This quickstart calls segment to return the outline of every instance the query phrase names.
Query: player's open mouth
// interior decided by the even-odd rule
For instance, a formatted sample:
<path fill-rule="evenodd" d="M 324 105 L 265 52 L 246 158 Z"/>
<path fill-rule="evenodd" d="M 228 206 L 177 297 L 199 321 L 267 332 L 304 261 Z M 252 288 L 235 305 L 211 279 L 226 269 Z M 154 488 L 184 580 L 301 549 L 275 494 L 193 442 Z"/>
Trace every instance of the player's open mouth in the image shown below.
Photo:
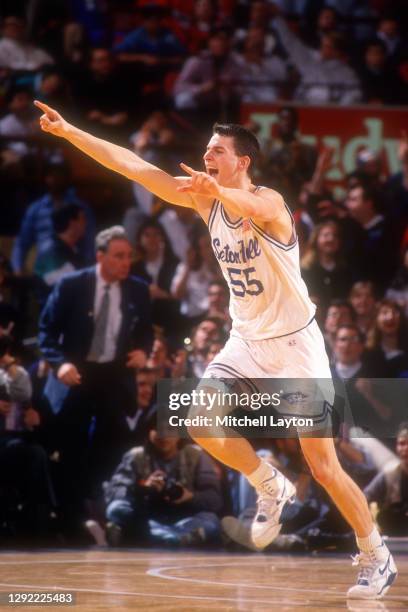
<path fill-rule="evenodd" d="M 207 168 L 206 171 L 210 176 L 217 176 L 218 174 L 218 169 L 212 168 Z"/>

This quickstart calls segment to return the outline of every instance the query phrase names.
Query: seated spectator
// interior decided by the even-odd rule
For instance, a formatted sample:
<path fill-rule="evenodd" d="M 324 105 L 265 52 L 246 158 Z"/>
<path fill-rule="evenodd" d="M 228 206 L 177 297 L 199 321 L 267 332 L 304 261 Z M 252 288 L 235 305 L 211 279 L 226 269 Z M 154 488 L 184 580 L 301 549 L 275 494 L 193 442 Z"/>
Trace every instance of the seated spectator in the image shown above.
<path fill-rule="evenodd" d="M 240 92 L 239 84 L 242 74 L 241 64 L 238 55 L 231 50 L 231 36 L 224 30 L 220 29 L 212 32 L 208 42 L 208 48 L 197 55 L 187 59 L 183 66 L 174 86 L 174 100 L 176 109 L 198 113 L 202 123 L 204 118 L 206 123 L 210 124 L 220 117 L 226 119 L 233 119 L 237 114 Z"/>
<path fill-rule="evenodd" d="M 169 118 L 168 114 L 161 111 L 154 111 L 146 119 L 138 131 L 131 135 L 130 140 L 133 149 L 137 155 L 149 162 L 162 168 L 173 175 L 179 172 L 178 136 Z M 155 213 L 155 208 L 158 204 L 162 205 L 160 200 L 153 194 L 137 182 L 133 182 L 132 187 L 136 202 L 137 209 L 134 213 L 138 222 L 145 215 L 151 215 Z"/>
<path fill-rule="evenodd" d="M 366 496 L 369 503 L 375 502 L 378 506 L 378 512 L 376 520 L 383 534 L 390 536 L 408 536 L 408 422 L 402 422 L 399 428 L 396 437 L 396 450 L 399 460 L 397 465 L 393 464 L 392 467 L 387 467 L 376 476 L 364 490 Z"/>
<path fill-rule="evenodd" d="M 324 331 L 324 335 L 326 346 L 329 356 L 332 355 L 337 330 L 340 326 L 353 324 L 355 317 L 355 313 L 351 304 L 345 300 L 336 299 L 330 302 L 323 325 Z"/>
<path fill-rule="evenodd" d="M 376 301 L 375 288 L 373 283 L 369 281 L 359 281 L 354 283 L 349 294 L 349 300 L 355 313 L 355 320 L 356 324 L 362 333 L 366 334 L 372 327 L 375 321 L 376 307 Z"/>
<path fill-rule="evenodd" d="M 406 317 L 408 317 L 408 246 L 406 246 L 403 253 L 402 263 L 390 285 L 386 293 L 386 297 L 397 303 L 402 309 Z"/>
<path fill-rule="evenodd" d="M 282 97 L 281 92 L 287 80 L 287 67 L 285 61 L 275 54 L 266 56 L 265 51 L 265 33 L 263 28 L 258 27 L 249 29 L 243 43 L 242 58 L 242 70 L 240 83 L 242 91 L 242 102 L 251 104 L 272 103 Z"/>
<path fill-rule="evenodd" d="M 131 140 L 135 153 L 145 160 L 154 164 L 158 164 L 162 167 L 168 168 L 170 158 L 174 149 L 176 139 L 176 135 L 175 131 L 171 125 L 168 115 L 161 111 L 153 111 L 148 117 L 137 132 L 131 136 Z"/>
<path fill-rule="evenodd" d="M 10 265 L 6 257 L 0 253 L 0 337 L 5 336 L 13 337 L 14 339 L 18 341 L 22 339 L 22 318 L 18 308 L 14 302 L 12 292 L 10 292 L 9 286 L 12 281 L 12 274 Z"/>
<path fill-rule="evenodd" d="M 32 97 L 28 89 L 22 88 L 16 88 L 11 90 L 8 96 L 9 101 L 8 106 L 9 113 L 0 120 L 0 137 L 4 137 L 10 140 L 1 143 L 0 158 L 0 167 L 10 173 L 10 167 L 19 165 L 30 156 L 33 157 L 36 152 L 36 148 L 29 142 L 29 139 L 39 133 L 38 122 L 35 118 L 35 115 L 32 103 Z"/>
<path fill-rule="evenodd" d="M 223 334 L 220 325 L 220 319 L 216 318 L 204 318 L 192 331 L 187 348 L 189 352 L 187 359 L 187 368 L 186 373 L 188 377 L 194 377 L 201 378 L 203 375 L 208 364 L 208 353 L 210 346 L 215 343 L 220 344 L 224 344 Z"/>
<path fill-rule="evenodd" d="M 85 73 L 77 77 L 74 82 L 74 98 L 78 107 L 85 116 L 88 124 L 105 136 L 125 139 L 128 133 L 130 119 L 134 117 L 139 106 L 140 90 L 137 79 L 133 79 L 130 88 L 126 76 L 117 65 L 115 57 L 109 49 L 98 47 L 90 50 L 89 62 Z"/>
<path fill-rule="evenodd" d="M 330 102 L 343 105 L 347 105 L 361 101 L 361 90 L 359 81 L 353 69 L 346 64 L 345 39 L 340 33 L 330 32 L 324 35 L 321 41 L 319 52 L 305 45 L 290 29 L 284 19 L 277 17 L 274 22 L 274 26 L 287 53 L 290 61 L 293 63 L 300 75 L 300 83 L 295 94 L 295 100 L 316 104 L 322 104 Z"/>
<path fill-rule="evenodd" d="M 67 164 L 63 162 L 50 162 L 46 169 L 44 178 L 47 191 L 41 198 L 33 202 L 28 208 L 22 220 L 20 230 L 14 244 L 12 256 L 12 265 L 15 272 L 19 274 L 23 273 L 29 251 L 34 245 L 37 249 L 37 256 L 50 246 L 53 239 L 54 233 L 52 222 L 52 211 L 60 208 L 65 204 L 75 204 L 82 208 L 85 214 L 87 223 L 84 237 L 78 245 L 79 253 L 87 263 L 94 261 L 94 229 L 95 225 L 93 213 L 90 208 L 77 197 L 73 188 L 69 186 L 70 173 Z"/>
<path fill-rule="evenodd" d="M 374 39 L 366 44 L 363 56 L 363 64 L 358 68 L 358 73 L 362 88 L 363 102 L 373 104 L 385 104 L 389 105 L 401 103 L 401 83 L 397 72 L 387 63 L 387 52 L 386 45 L 379 39 Z"/>
<path fill-rule="evenodd" d="M 175 254 L 180 260 L 185 261 L 188 251 L 190 247 L 190 238 L 196 234 L 202 225 L 202 221 L 194 210 L 190 208 L 175 206 L 174 207 L 167 205 L 165 209 L 159 214 L 158 220 L 165 230 Z"/>
<path fill-rule="evenodd" d="M 395 65 L 397 64 L 400 59 L 406 43 L 401 35 L 399 21 L 397 16 L 390 14 L 384 14 L 378 22 L 376 34 L 377 39 L 383 43 L 385 47 L 388 59 Z"/>
<path fill-rule="evenodd" d="M 348 25 L 347 32 L 348 36 L 354 40 L 365 40 L 374 34 L 374 21 L 378 14 L 375 8 L 375 4 L 370 0 L 326 0 L 325 4 L 333 8 L 337 13 L 340 19 Z M 279 0 L 279 3 L 284 3 L 291 2 L 291 0 Z M 316 4 L 312 2 L 310 4 L 313 8 Z"/>
<path fill-rule="evenodd" d="M 178 260 L 173 252 L 166 234 L 161 224 L 151 219 L 144 222 L 139 229 L 136 240 L 136 246 L 137 258 L 132 267 L 132 273 L 147 280 L 152 301 L 152 319 L 153 323 L 165 329 L 166 334 L 175 331 L 172 327 L 177 326 L 179 317 L 178 312 L 179 306 L 171 293 L 172 281 L 178 265 Z"/>
<path fill-rule="evenodd" d="M 156 415 L 157 407 L 155 401 L 155 385 L 153 379 L 155 375 L 149 367 L 146 367 L 137 369 L 135 374 L 136 380 L 136 402 L 134 395 L 130 393 L 125 389 L 118 390 L 117 401 L 117 409 L 114 420 L 112 424 L 112 443 L 109 448 L 109 456 L 110 474 L 113 474 L 123 455 L 135 446 L 142 446 L 146 443 L 149 429 L 153 419 Z"/>
<path fill-rule="evenodd" d="M 85 262 L 79 253 L 77 246 L 79 242 L 85 234 L 86 230 L 86 219 L 84 209 L 77 204 L 67 204 L 52 212 L 52 220 L 54 231 L 54 236 L 52 241 L 48 247 L 41 251 L 36 260 L 34 268 L 34 272 L 39 281 L 39 301 L 44 304 L 49 293 L 56 283 L 65 275 L 84 266 Z"/>
<path fill-rule="evenodd" d="M 261 28 L 264 32 L 264 53 L 266 57 L 268 57 L 277 51 L 277 37 L 270 25 L 270 10 L 268 4 L 265 0 L 255 0 L 250 2 L 248 8 L 248 15 L 243 24 L 245 23 L 245 27 L 240 27 L 235 30 L 234 35 L 234 39 L 235 45 L 239 48 L 247 36 L 250 30 Z"/>
<path fill-rule="evenodd" d="M 210 282 L 208 289 L 208 309 L 206 315 L 206 317 L 219 319 L 224 331 L 228 333 L 231 327 L 231 318 L 229 312 L 229 293 L 228 288 L 225 282 L 221 280 Z"/>
<path fill-rule="evenodd" d="M 26 23 L 22 17 L 15 15 L 10 15 L 4 18 L 2 25 L 2 36 L 0 40 L 0 66 L 6 68 L 18 71 L 35 71 L 47 64 L 53 64 L 54 60 L 43 50 L 27 41 L 26 36 Z"/>
<path fill-rule="evenodd" d="M 220 15 L 219 8 L 216 0 L 196 0 L 193 4 L 193 12 L 191 16 L 179 16 L 171 21 L 171 27 L 181 42 L 188 51 L 189 55 L 194 55 L 201 51 L 206 45 L 212 29 L 216 25 L 220 25 Z"/>
<path fill-rule="evenodd" d="M 408 344 L 408 330 L 407 323 L 402 310 L 396 303 L 388 299 L 383 299 L 377 305 L 377 311 L 374 325 L 368 333 L 367 341 L 366 345 L 369 352 L 367 356 L 372 360 L 383 373 L 383 378 L 387 377 L 394 378 L 402 376 L 408 377 L 408 356 L 407 352 Z"/>
<path fill-rule="evenodd" d="M 11 402 L 26 402 L 30 400 L 32 392 L 29 375 L 22 367 L 18 365 L 16 358 L 13 354 L 12 349 L 12 338 L 3 335 L 0 339 L 0 385 L 2 402 L 6 402 L 8 406 L 3 406 L 1 425 L 1 430 L 17 430 L 21 427 L 20 414 L 18 408 L 13 406 Z"/>
<path fill-rule="evenodd" d="M 330 220 L 318 224 L 313 231 L 301 261 L 302 275 L 308 287 L 310 294 L 318 296 L 321 307 L 326 308 L 333 299 L 346 298 L 350 288 L 350 274 L 345 264 L 339 226 L 336 221 Z"/>
<path fill-rule="evenodd" d="M 39 543 L 43 545 L 51 524 L 51 513 L 56 509 L 56 500 L 51 480 L 48 457 L 43 447 L 39 444 L 33 431 L 38 423 L 38 413 L 28 406 L 32 392 L 29 374 L 18 364 L 12 349 L 11 340 L 3 336 L 0 340 L 0 460 L 2 467 L 0 474 L 0 490 L 8 496 L 0 502 L 2 509 L 1 521 L 3 529 L 8 527 L 8 521 L 12 521 L 18 535 L 22 535 L 37 538 Z M 14 503 L 14 513 L 7 513 Z"/>
<path fill-rule="evenodd" d="M 221 278 L 217 262 L 213 253 L 209 236 L 203 234 L 199 238 L 196 244 L 192 245 L 188 254 L 186 261 L 178 264 L 175 275 L 172 282 L 171 289 L 172 294 L 175 299 L 181 300 L 181 314 L 187 318 L 186 324 L 191 327 L 192 325 L 196 324 L 208 309 L 208 289 L 211 282 Z"/>
<path fill-rule="evenodd" d="M 168 65 L 177 65 L 185 53 L 185 49 L 181 43 L 171 31 L 162 25 L 163 12 L 161 8 L 157 6 L 147 6 L 142 9 L 142 25 L 125 37 L 123 41 L 119 43 L 115 46 L 114 51 L 118 56 L 119 61 L 124 62 L 138 62 L 150 67 L 154 67 L 161 63 Z"/>
<path fill-rule="evenodd" d="M 364 336 L 355 324 L 339 326 L 336 333 L 334 345 L 334 356 L 332 370 L 333 377 L 345 380 L 345 387 L 351 409 L 351 414 L 355 425 L 360 427 L 374 437 L 380 437 L 384 430 L 384 425 L 391 415 L 391 407 L 386 403 L 380 400 L 377 395 L 376 388 L 372 379 L 382 374 L 375 370 L 372 364 L 369 364 L 363 355 L 364 351 Z"/>
<path fill-rule="evenodd" d="M 339 28 L 337 11 L 334 7 L 328 6 L 323 6 L 319 11 L 316 18 L 316 21 L 307 23 L 305 29 L 304 27 L 303 39 L 307 45 L 315 49 L 320 49 L 324 37 L 332 32 L 337 32 Z"/>
<path fill-rule="evenodd" d="M 180 448 L 180 440 L 173 432 L 166 436 L 152 428 L 149 433 L 149 440 L 146 446 L 134 448 L 125 455 L 110 481 L 105 484 L 106 517 L 109 522 L 107 526 L 107 540 L 113 545 L 133 542 L 174 546 L 181 545 L 196 545 L 218 540 L 220 529 L 218 515 L 223 505 L 220 482 L 212 461 L 207 455 L 195 446 L 188 444 Z"/>
<path fill-rule="evenodd" d="M 147 361 L 147 367 L 154 370 L 158 381 L 161 379 L 171 377 L 171 363 L 169 351 L 169 346 L 166 340 L 160 337 L 156 337 L 153 343 L 152 349 Z"/>
<path fill-rule="evenodd" d="M 160 7 L 152 5 L 141 8 L 142 18 L 142 24 L 136 29 L 125 36 L 124 40 L 114 46 L 114 52 L 123 65 L 135 65 L 144 85 L 144 92 L 146 99 L 150 99 L 157 109 L 162 106 L 165 93 L 164 87 L 166 75 L 170 69 L 176 69 L 180 66 L 186 51 L 184 46 L 171 30 L 164 26 L 163 19 L 164 12 Z"/>
<path fill-rule="evenodd" d="M 273 128 L 271 137 L 265 145 L 263 153 L 262 170 L 266 183 L 284 194 L 289 203 L 294 202 L 297 198 L 302 185 L 305 181 L 309 181 L 313 177 L 317 159 L 317 152 L 314 146 L 304 143 L 299 132 L 299 122 L 297 110 L 292 107 L 282 107 L 278 112 L 277 121 Z"/>
<path fill-rule="evenodd" d="M 47 66 L 36 77 L 33 84 L 35 98 L 53 107 L 61 109 L 66 108 L 70 101 L 70 95 L 67 83 L 65 80 L 61 70 L 53 66 Z"/>

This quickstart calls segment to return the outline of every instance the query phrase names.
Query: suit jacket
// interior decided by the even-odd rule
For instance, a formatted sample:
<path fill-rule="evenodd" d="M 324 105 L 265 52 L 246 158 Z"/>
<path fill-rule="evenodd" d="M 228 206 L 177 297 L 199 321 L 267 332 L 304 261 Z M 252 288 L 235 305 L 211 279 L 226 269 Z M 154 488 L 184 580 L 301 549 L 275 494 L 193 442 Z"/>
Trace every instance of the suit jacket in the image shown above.
<path fill-rule="evenodd" d="M 92 340 L 94 327 L 94 299 L 96 283 L 96 267 L 90 267 L 70 274 L 61 279 L 50 294 L 40 317 L 39 326 L 39 346 L 45 359 L 56 368 L 65 362 L 74 363 L 77 367 L 84 363 L 89 352 Z M 138 348 L 150 352 L 153 336 L 150 313 L 151 307 L 148 287 L 145 282 L 135 277 L 129 277 L 121 283 L 121 301 L 122 321 L 118 336 L 116 355 L 115 359 L 125 361 L 127 352 Z M 45 394 L 48 398 L 54 411 L 58 413 L 70 388 L 60 382 L 52 372 L 46 383 Z"/>
<path fill-rule="evenodd" d="M 95 266 L 65 276 L 55 287 L 49 297 L 41 314 L 39 325 L 39 345 L 45 359 L 54 366 L 58 366 L 67 361 L 72 362 L 77 365 L 85 361 L 90 349 L 94 327 L 94 300 L 96 281 Z M 149 351 L 153 336 L 150 312 L 151 306 L 147 283 L 135 277 L 130 277 L 121 283 L 121 301 L 122 321 L 118 337 L 116 359 L 125 359 L 127 352 L 137 348 Z"/>

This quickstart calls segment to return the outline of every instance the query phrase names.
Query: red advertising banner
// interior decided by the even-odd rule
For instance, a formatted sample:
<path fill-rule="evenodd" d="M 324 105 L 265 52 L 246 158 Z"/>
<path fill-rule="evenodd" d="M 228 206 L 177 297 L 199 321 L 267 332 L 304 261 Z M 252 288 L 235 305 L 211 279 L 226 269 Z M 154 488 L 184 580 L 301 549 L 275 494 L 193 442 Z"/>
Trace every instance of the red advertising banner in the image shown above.
<path fill-rule="evenodd" d="M 399 172 L 400 166 L 398 159 L 398 143 L 402 130 L 408 130 L 408 109 L 394 108 L 360 107 L 342 108 L 307 106 L 297 108 L 299 116 L 299 130 L 303 141 L 315 145 L 319 148 L 328 147 L 333 150 L 332 166 L 326 176 L 328 180 L 334 183 L 340 183 L 345 175 L 356 168 L 356 158 L 359 151 L 365 147 L 381 153 L 385 174 Z M 281 106 L 263 105 L 243 105 L 241 116 L 243 124 L 250 120 L 257 123 L 260 127 L 259 136 L 261 140 L 273 137 L 273 127 L 277 120 L 277 112 Z"/>

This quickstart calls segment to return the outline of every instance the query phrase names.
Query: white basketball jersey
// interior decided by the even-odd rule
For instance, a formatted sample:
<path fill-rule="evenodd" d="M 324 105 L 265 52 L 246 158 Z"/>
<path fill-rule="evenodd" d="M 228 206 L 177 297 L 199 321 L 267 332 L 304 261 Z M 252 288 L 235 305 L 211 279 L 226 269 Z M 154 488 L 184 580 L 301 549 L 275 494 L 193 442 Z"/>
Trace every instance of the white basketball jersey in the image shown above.
<path fill-rule="evenodd" d="M 315 316 L 315 306 L 310 300 L 306 286 L 301 277 L 299 261 L 299 248 L 292 215 L 293 236 L 289 245 L 285 245 L 270 236 L 251 219 L 241 218 L 234 222 L 230 220 L 221 202 L 215 200 L 210 214 L 208 224 L 214 252 L 230 290 L 230 312 L 232 320 L 231 335 L 248 340 L 259 340 L 284 336 L 300 330 L 307 326 Z"/>

